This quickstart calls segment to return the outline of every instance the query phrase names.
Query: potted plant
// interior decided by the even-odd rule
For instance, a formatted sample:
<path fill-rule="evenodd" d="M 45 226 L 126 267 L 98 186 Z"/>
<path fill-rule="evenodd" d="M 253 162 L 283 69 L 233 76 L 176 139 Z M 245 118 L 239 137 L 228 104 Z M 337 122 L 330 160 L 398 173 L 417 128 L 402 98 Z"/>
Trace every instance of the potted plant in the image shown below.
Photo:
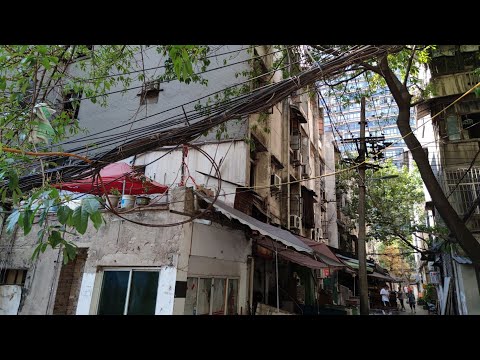
<path fill-rule="evenodd" d="M 110 202 L 113 208 L 116 208 L 118 205 L 121 194 L 119 190 L 117 188 L 113 187 L 110 190 L 110 194 L 107 195 L 109 202 L 107 202 L 107 204 L 108 206 Z"/>
<path fill-rule="evenodd" d="M 140 178 L 145 194 L 147 194 L 150 188 L 150 182 L 145 175 L 141 175 Z M 150 203 L 150 199 L 148 196 L 144 196 L 140 195 L 141 196 L 137 196 L 136 201 L 136 205 L 147 205 Z"/>

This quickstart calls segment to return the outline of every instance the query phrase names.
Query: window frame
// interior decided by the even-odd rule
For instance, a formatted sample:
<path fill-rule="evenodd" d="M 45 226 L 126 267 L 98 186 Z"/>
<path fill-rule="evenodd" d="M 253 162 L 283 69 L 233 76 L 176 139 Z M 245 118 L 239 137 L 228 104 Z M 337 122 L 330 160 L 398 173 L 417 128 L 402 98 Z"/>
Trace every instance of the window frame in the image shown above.
<path fill-rule="evenodd" d="M 95 304 L 94 313 L 98 315 L 103 286 L 105 271 L 128 271 L 129 275 L 125 303 L 124 310 L 122 315 L 128 315 L 128 308 L 132 277 L 133 275 L 133 271 L 141 271 L 158 272 L 158 280 L 156 296 L 155 300 L 155 304 L 154 316 L 157 311 L 157 306 L 159 290 L 160 285 L 162 268 L 160 267 L 103 267 L 99 272 L 99 280 L 97 289 L 98 292 L 95 300 Z"/>
<path fill-rule="evenodd" d="M 227 303 L 228 305 L 228 296 L 229 280 L 238 280 L 237 287 L 237 303 L 236 314 L 240 313 L 239 312 L 239 308 L 240 304 L 239 300 L 240 284 L 240 276 L 213 276 L 195 275 L 192 276 L 187 276 L 187 280 L 193 278 L 197 279 L 196 294 L 195 300 L 194 309 L 198 308 L 199 291 L 200 287 L 199 285 L 200 279 L 211 279 L 212 281 L 210 291 L 210 296 L 209 313 L 204 315 L 212 315 L 213 309 L 213 295 L 215 283 L 215 280 L 219 279 L 220 280 L 226 280 L 225 284 L 224 305 L 224 313 L 221 315 L 227 315 L 228 308 Z M 193 315 L 197 315 L 196 310 Z"/>

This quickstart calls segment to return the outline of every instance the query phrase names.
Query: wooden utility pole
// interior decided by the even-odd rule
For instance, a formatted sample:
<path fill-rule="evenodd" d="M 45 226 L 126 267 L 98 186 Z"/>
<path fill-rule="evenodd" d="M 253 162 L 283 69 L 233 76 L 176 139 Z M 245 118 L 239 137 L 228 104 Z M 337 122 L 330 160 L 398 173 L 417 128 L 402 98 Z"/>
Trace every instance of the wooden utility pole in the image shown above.
<path fill-rule="evenodd" d="M 343 139 L 341 143 L 356 143 L 359 156 L 355 159 L 343 159 L 348 162 L 358 166 L 359 176 L 359 198 L 358 213 L 359 217 L 358 224 L 359 229 L 357 246 L 359 266 L 358 277 L 358 290 L 360 302 L 360 315 L 369 315 L 369 303 L 367 273 L 366 252 L 366 237 L 365 214 L 366 195 L 365 180 L 366 168 L 377 170 L 381 167 L 373 163 L 368 164 L 365 162 L 368 156 L 367 143 L 371 145 L 374 159 L 376 160 L 381 149 L 385 149 L 385 146 L 380 146 L 376 144 L 385 140 L 385 136 L 369 136 L 367 139 L 365 135 L 366 125 L 365 102 L 365 97 L 361 97 L 360 138 Z"/>
<path fill-rule="evenodd" d="M 358 250 L 359 272 L 358 276 L 359 286 L 360 310 L 361 315 L 369 315 L 369 306 L 368 287 L 366 261 L 366 239 L 365 216 L 365 174 L 366 166 L 365 162 L 366 158 L 366 148 L 365 129 L 366 125 L 365 116 L 365 97 L 361 97 L 360 137 L 359 158 L 360 166 L 358 167 L 359 173 L 359 202 L 358 209 L 359 221 L 358 244 Z"/>

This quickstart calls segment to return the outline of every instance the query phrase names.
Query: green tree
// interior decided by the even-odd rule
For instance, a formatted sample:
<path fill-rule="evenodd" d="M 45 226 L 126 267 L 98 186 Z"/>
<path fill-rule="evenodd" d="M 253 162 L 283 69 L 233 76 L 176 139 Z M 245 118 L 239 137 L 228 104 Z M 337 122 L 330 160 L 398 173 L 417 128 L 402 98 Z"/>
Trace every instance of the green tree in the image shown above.
<path fill-rule="evenodd" d="M 415 165 L 410 172 L 406 166 L 399 169 L 389 159 L 382 169 L 375 171 L 369 168 L 366 172 L 366 211 L 365 215 L 367 230 L 367 241 L 379 241 L 387 245 L 401 243 L 401 248 L 417 251 L 424 251 L 413 245 L 411 239 L 419 233 L 426 233 L 441 237 L 446 237 L 446 229 L 438 227 L 430 227 L 425 225 L 425 219 L 422 205 L 424 198 L 422 181 L 417 167 Z M 351 184 L 358 183 L 358 174 L 353 172 L 340 173 L 339 183 L 342 189 L 350 188 L 350 199 L 345 209 L 347 215 L 358 222 L 358 187 Z M 428 249 L 428 244 L 423 248 Z"/>
<path fill-rule="evenodd" d="M 421 99 L 428 95 L 428 89 L 424 87 L 419 76 L 421 66 L 429 62 L 432 46 L 416 45 L 412 46 L 404 46 L 397 52 L 388 54 L 382 53 L 368 61 L 358 61 L 352 66 L 346 65 L 347 71 L 338 82 L 332 84 L 335 80 L 327 79 L 331 85 L 340 86 L 345 83 L 365 74 L 369 74 L 368 81 L 372 84 L 371 89 L 376 89 L 378 85 L 387 85 L 398 107 L 399 111 L 396 121 L 399 130 L 418 167 L 422 179 L 439 214 L 455 239 L 465 252 L 476 264 L 480 264 L 480 244 L 472 234 L 450 203 L 437 180 L 431 167 L 428 158 L 410 125 L 410 109 Z M 350 48 L 349 46 L 332 46 L 310 45 L 313 60 L 321 59 L 329 56 L 342 54 Z M 362 94 L 358 93 L 357 98 L 345 97 L 345 101 L 358 101 L 358 97 L 369 94 Z"/>
<path fill-rule="evenodd" d="M 2 211 L 9 213 L 6 223 L 6 230 L 11 233 L 17 225 L 27 234 L 31 231 L 34 221 L 39 221 L 38 244 L 33 256 L 45 251 L 48 246 L 54 247 L 63 246 L 64 262 L 74 258 L 76 252 L 74 244 L 65 240 L 65 233 L 84 234 L 90 220 L 98 230 L 103 221 L 99 208 L 99 198 L 85 199 L 79 207 L 73 210 L 66 205 L 66 200 L 51 184 L 44 171 L 48 167 L 57 165 L 48 161 L 49 152 L 44 150 L 48 144 L 58 142 L 82 130 L 70 110 L 53 102 L 53 94 L 81 94 L 90 101 L 107 107 L 107 95 L 114 85 L 126 89 L 135 78 L 145 82 L 143 71 L 132 71 L 139 55 L 143 56 L 144 46 L 116 45 L 1 45 L 0 50 L 0 180 L 3 184 L 0 189 Z M 165 58 L 164 69 L 156 79 L 163 81 L 177 80 L 186 83 L 208 83 L 198 73 L 205 71 L 210 62 L 207 55 L 210 47 L 202 45 L 165 45 L 154 47 Z M 19 177 L 37 173 L 44 174 L 42 186 L 23 193 L 19 186 Z M 48 213 L 55 213 L 59 222 L 52 223 L 49 219 Z M 69 99 L 74 108 L 78 104 L 78 97 L 73 96 Z M 40 167 L 36 166 L 33 160 L 40 158 Z M 72 154 L 59 153 L 65 157 Z"/>

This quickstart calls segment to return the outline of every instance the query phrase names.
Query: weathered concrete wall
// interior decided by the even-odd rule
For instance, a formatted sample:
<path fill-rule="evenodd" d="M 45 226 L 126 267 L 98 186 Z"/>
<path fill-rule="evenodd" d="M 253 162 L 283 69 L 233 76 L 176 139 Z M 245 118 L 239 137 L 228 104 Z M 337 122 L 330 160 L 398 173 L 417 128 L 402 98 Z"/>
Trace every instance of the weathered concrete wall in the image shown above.
<path fill-rule="evenodd" d="M 223 201 L 232 207 L 234 203 L 236 184 L 243 186 L 248 185 L 246 170 L 247 157 L 249 154 L 249 145 L 242 140 L 217 143 L 212 143 L 201 145 L 202 150 L 206 152 L 212 157 L 219 168 L 221 174 L 222 182 L 219 200 Z M 181 179 L 182 149 L 174 151 L 162 158 L 150 164 L 154 160 L 160 158 L 167 151 L 158 151 L 152 152 L 139 156 L 135 161 L 135 165 L 151 164 L 146 166 L 146 175 L 163 184 L 176 186 L 180 183 Z M 211 176 L 218 177 L 210 162 L 205 156 L 194 149 L 189 149 L 186 161 L 190 174 L 198 185 L 203 185 L 209 188 L 218 189 L 218 180 Z M 193 183 L 189 178 L 187 185 L 192 187 Z M 197 171 L 212 175 L 206 176 Z"/>
<path fill-rule="evenodd" d="M 137 129 L 141 127 L 159 123 L 173 117 L 185 115 L 180 105 L 185 104 L 184 109 L 187 114 L 194 111 L 198 99 L 246 80 L 241 74 L 238 78 L 235 74 L 251 69 L 247 61 L 251 56 L 246 50 L 248 45 L 223 45 L 216 52 L 212 52 L 211 63 L 207 69 L 216 69 L 201 75 L 209 81 L 207 86 L 193 83 L 187 84 L 174 81 L 159 84 L 161 91 L 158 98 L 158 102 L 149 102 L 141 107 L 139 94 L 143 82 L 137 79 L 140 72 L 129 75 L 132 81 L 127 92 L 123 94 L 120 92 L 108 95 L 108 107 L 104 108 L 87 100 L 81 102 L 78 116 L 81 126 L 87 129 L 91 135 L 104 131 L 101 136 Z M 136 57 L 138 64 L 132 63 L 132 70 L 141 70 L 144 66 L 145 80 L 152 80 L 164 73 L 162 67 L 164 59 L 154 47 L 143 52 L 143 62 L 139 53 Z M 66 151 L 72 146 L 82 146 L 91 142 L 95 136 L 90 139 L 86 139 L 72 145 L 66 146 Z M 134 123 L 130 126 L 119 127 L 135 119 L 138 120 L 150 116 L 151 117 Z M 122 90 L 121 86 L 117 85 L 112 87 L 109 92 Z M 69 72 L 79 75 L 80 71 L 71 66 Z M 91 148 L 92 153 L 99 151 L 107 150 L 108 148 L 95 149 Z M 242 62 L 238 64 L 224 67 L 224 59 L 228 64 Z M 207 98 L 201 100 L 202 105 L 206 103 Z M 229 54 L 214 56 L 227 52 L 233 52 Z M 76 139 L 85 135 L 79 134 Z M 193 123 L 199 119 L 189 121 Z"/>
<path fill-rule="evenodd" d="M 243 231 L 237 230 L 222 226 L 216 223 L 209 226 L 194 223 L 191 247 L 191 254 L 188 269 L 188 276 L 205 276 L 212 277 L 216 276 L 227 277 L 234 277 L 239 278 L 238 311 L 239 314 L 246 314 L 248 306 L 248 282 L 247 259 L 251 254 L 251 240 L 247 239 Z"/>
<path fill-rule="evenodd" d="M 467 315 L 480 315 L 480 296 L 477 278 L 476 276 L 474 267 L 471 265 L 460 265 L 456 267 L 461 269 L 459 276 L 461 281 L 463 281 L 463 290 L 460 294 L 462 301 L 466 304 Z"/>
<path fill-rule="evenodd" d="M 21 298 L 22 287 L 18 285 L 0 285 L 0 315 L 17 315 L 18 309 L 20 304 Z"/>
<path fill-rule="evenodd" d="M 335 176 L 325 176 L 325 182 L 327 215 L 326 215 L 328 223 L 327 227 L 328 245 L 337 248 L 339 247 L 337 216 L 336 189 L 335 180 Z M 323 154 L 325 158 L 325 173 L 331 173 L 335 172 L 335 156 L 333 144 L 334 137 L 332 132 L 326 132 L 324 135 L 324 143 L 325 145 Z"/>
<path fill-rule="evenodd" d="M 75 315 L 77 307 L 82 277 L 87 256 L 87 249 L 83 248 L 79 248 L 75 259 L 67 264 L 62 265 L 58 281 L 53 312 L 54 315 Z"/>
<path fill-rule="evenodd" d="M 28 314 L 48 314 L 53 305 L 53 300 L 51 294 L 55 287 L 57 275 L 61 258 L 58 250 L 47 249 L 37 260 L 32 261 L 31 258 L 36 245 L 38 228 L 34 226 L 31 232 L 25 237 L 21 231 L 16 231 L 13 236 L 8 235 L 3 231 L 0 237 L 0 244 L 3 249 L 10 249 L 0 253 L 0 263 L 5 264 L 5 268 L 16 269 L 28 269 L 24 286 L 22 290 L 22 300 L 20 304 L 18 313 L 21 315 Z"/>
<path fill-rule="evenodd" d="M 103 213 L 106 223 L 97 232 L 91 225 L 84 235 L 71 238 L 80 248 L 88 249 L 88 256 L 84 263 L 84 268 L 74 262 L 62 269 L 62 254 L 57 250 L 48 249 L 34 263 L 30 260 L 36 244 L 36 228 L 27 236 L 17 235 L 7 264 L 9 268 L 29 268 L 25 285 L 23 303 L 20 307 L 19 314 L 49 314 L 53 313 L 78 314 L 95 314 L 99 301 L 104 268 L 131 267 L 146 267 L 160 270 L 155 314 L 184 314 L 185 297 L 175 297 L 175 289 L 177 281 L 186 281 L 191 272 L 202 275 L 223 276 L 234 276 L 239 278 L 239 312 L 246 308 L 247 286 L 247 258 L 251 253 L 251 243 L 245 237 L 243 231 L 236 230 L 214 223 L 210 226 L 190 222 L 181 226 L 158 228 L 141 226 L 121 219 L 110 213 Z M 123 214 L 126 218 L 150 224 L 171 223 L 186 220 L 185 216 L 172 213 L 163 207 L 154 209 L 139 210 Z M 191 212 L 193 205 L 184 194 L 184 188 L 179 188 L 172 191 L 170 210 Z M 8 242 L 8 237 L 2 236 L 1 243 Z M 14 308 L 13 303 L 7 308 Z"/>
<path fill-rule="evenodd" d="M 98 270 L 104 267 L 116 267 L 120 266 L 139 267 L 171 267 L 178 254 L 183 238 L 183 227 L 154 228 L 142 226 L 125 221 L 109 213 L 103 213 L 106 223 L 97 231 L 91 224 L 83 236 L 67 236 L 67 240 L 73 240 L 80 248 L 88 248 L 88 254 L 83 275 L 79 298 L 77 313 L 87 314 L 91 312 L 90 306 L 95 306 L 95 284 L 100 276 L 96 276 Z M 8 255 L 6 266 L 10 268 L 24 268 L 28 269 L 23 295 L 23 302 L 20 306 L 19 314 L 52 314 L 56 291 L 62 263 L 62 255 L 58 249 L 49 248 L 32 263 L 31 258 L 37 242 L 36 235 L 39 229 L 34 226 L 30 234 L 26 236 L 18 232 L 15 238 L 12 250 Z M 185 216 L 174 214 L 165 209 L 161 210 L 141 210 L 122 215 L 127 218 L 146 223 L 156 224 L 177 222 L 185 220 Z M 173 191 L 171 209 L 184 212 L 184 204 L 178 194 L 182 194 L 182 189 Z M 3 234 L 0 240 L 2 246 L 9 243 L 10 237 Z M 167 286 L 172 295 L 175 287 L 175 277 L 172 283 Z M 0 261 L 5 260 L 7 253 L 3 252 L 0 256 Z"/>

